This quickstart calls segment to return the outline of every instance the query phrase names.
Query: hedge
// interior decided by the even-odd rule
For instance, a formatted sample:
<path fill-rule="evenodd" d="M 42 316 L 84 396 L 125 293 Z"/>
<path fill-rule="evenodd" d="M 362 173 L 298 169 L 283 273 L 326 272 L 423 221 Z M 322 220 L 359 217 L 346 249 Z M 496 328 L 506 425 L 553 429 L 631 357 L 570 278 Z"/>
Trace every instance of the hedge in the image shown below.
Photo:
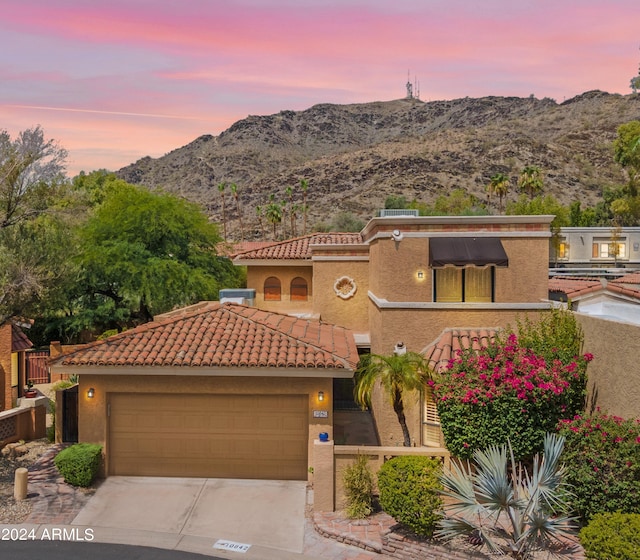
<path fill-rule="evenodd" d="M 102 457 L 102 446 L 96 444 L 80 443 L 71 446 L 59 452 L 54 459 L 55 466 L 56 466 L 66 482 L 72 485 L 82 487 L 88 487 L 97 475 L 100 468 Z"/>

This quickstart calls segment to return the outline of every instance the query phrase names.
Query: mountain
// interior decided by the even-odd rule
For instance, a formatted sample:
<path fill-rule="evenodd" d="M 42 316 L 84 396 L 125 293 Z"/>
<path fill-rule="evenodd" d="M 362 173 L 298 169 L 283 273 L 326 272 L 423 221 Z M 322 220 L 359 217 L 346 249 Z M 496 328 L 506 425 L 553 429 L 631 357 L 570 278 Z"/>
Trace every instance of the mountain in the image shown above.
<path fill-rule="evenodd" d="M 585 205 L 594 205 L 601 197 L 602 187 L 622 184 L 626 180 L 622 169 L 613 160 L 612 144 L 618 125 L 640 118 L 640 96 L 591 91 L 560 103 L 548 98 L 486 97 L 427 102 L 411 99 L 344 105 L 320 104 L 303 111 L 285 111 L 269 116 L 248 116 L 217 136 L 205 135 L 157 159 L 146 157 L 116 172 L 128 182 L 167 190 L 201 204 L 213 219 L 221 221 L 222 197 L 217 187 L 220 182 L 236 183 L 247 239 L 258 238 L 261 233 L 255 207 L 266 205 L 272 193 L 277 201 L 286 200 L 285 188 L 294 187 L 294 200 L 301 203 L 300 179 L 308 180 L 309 223 L 329 222 L 338 210 L 349 211 L 364 221 L 375 215 L 390 194 L 430 203 L 437 197 L 459 187 L 485 200 L 487 183 L 498 171 L 510 175 L 512 189 L 506 200 L 515 199 L 518 174 L 527 165 L 538 165 L 544 172 L 544 193 L 550 193 L 566 204 L 578 199 Z M 235 201 L 227 187 L 225 196 L 229 238 L 239 237 Z"/>

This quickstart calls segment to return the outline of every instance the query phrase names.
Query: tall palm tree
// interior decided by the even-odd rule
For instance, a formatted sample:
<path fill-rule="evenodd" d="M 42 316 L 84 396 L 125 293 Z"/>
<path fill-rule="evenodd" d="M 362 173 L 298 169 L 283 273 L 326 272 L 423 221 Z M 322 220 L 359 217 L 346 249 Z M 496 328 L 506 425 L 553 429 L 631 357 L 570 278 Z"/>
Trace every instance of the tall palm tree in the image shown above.
<path fill-rule="evenodd" d="M 508 194 L 510 185 L 510 180 L 507 174 L 501 173 L 497 173 L 491 177 L 490 183 L 487 187 L 488 192 L 490 197 L 492 193 L 496 194 L 499 198 L 499 212 L 503 212 L 503 198 Z"/>
<path fill-rule="evenodd" d="M 273 239 L 276 240 L 277 238 L 277 225 L 282 222 L 282 206 L 279 202 L 275 201 L 275 197 L 272 193 L 269 199 L 269 203 L 266 208 L 265 213 L 266 220 L 273 226 Z"/>
<path fill-rule="evenodd" d="M 360 364 L 356 373 L 356 382 L 354 390 L 354 396 L 357 403 L 364 409 L 370 405 L 372 393 L 378 382 L 388 397 L 402 429 L 404 446 L 411 447 L 411 440 L 404 412 L 403 393 L 417 391 L 422 394 L 426 387 L 427 382 L 431 377 L 427 362 L 420 354 L 408 351 L 404 353 L 397 352 L 392 355 L 386 355 L 370 354 L 362 356 Z"/>
<path fill-rule="evenodd" d="M 236 184 L 232 182 L 230 189 L 232 193 L 235 200 L 237 214 L 239 219 L 241 237 L 241 241 L 244 241 L 244 234 L 242 217 L 238 192 L 238 188 Z"/>
<path fill-rule="evenodd" d="M 263 221 L 264 213 L 264 209 L 262 206 L 258 205 L 257 207 L 256 205 L 256 214 L 258 218 L 260 227 L 261 236 L 261 240 L 264 240 L 265 235 L 264 232 L 264 226 Z"/>
<path fill-rule="evenodd" d="M 221 194 L 222 200 L 222 213 L 223 229 L 223 233 L 224 241 L 228 240 L 227 239 L 226 219 L 225 196 L 226 183 L 222 182 L 218 184 L 218 189 Z"/>
<path fill-rule="evenodd" d="M 574 535 L 574 519 L 566 516 L 570 494 L 565 480 L 566 468 L 559 463 L 565 440 L 563 436 L 554 433 L 545 435 L 542 456 L 534 456 L 532 471 L 530 475 L 521 464 L 516 464 L 510 445 L 493 446 L 484 451 L 478 449 L 474 455 L 476 466 L 452 463 L 452 470 L 442 472 L 443 495 L 450 497 L 445 506 L 445 517 L 439 521 L 436 536 L 448 540 L 463 536 L 474 539 L 477 544 L 487 546 L 490 552 L 522 560 L 532 558 L 535 551 L 549 550 L 555 546 L 567 547 L 567 537 Z"/>
<path fill-rule="evenodd" d="M 303 222 L 303 235 L 306 235 L 307 231 L 307 215 L 308 211 L 307 200 L 308 181 L 304 179 L 300 180 L 300 185 L 302 192 L 303 199 L 302 200 Z"/>
<path fill-rule="evenodd" d="M 532 199 L 543 190 L 543 184 L 542 171 L 538 166 L 532 165 L 528 165 L 521 171 L 518 181 L 518 185 L 522 191 L 528 194 L 531 199 Z"/>

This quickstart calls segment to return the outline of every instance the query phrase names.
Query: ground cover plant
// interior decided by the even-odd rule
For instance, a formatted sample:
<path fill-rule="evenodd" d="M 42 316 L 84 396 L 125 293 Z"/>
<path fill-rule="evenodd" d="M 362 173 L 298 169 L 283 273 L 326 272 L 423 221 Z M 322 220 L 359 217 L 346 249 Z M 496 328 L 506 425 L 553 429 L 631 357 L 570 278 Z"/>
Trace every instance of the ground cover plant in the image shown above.
<path fill-rule="evenodd" d="M 582 335 L 574 318 L 561 312 L 553 312 L 538 323 L 526 322 L 519 323 L 519 334 L 507 332 L 485 348 L 460 350 L 449 362 L 445 371 L 430 383 L 436 402 L 446 446 L 454 456 L 466 459 L 472 458 L 475 451 L 510 442 L 516 460 L 528 459 L 541 450 L 545 433 L 554 431 L 559 420 L 583 412 L 586 387 L 586 366 L 592 358 L 591 354 L 578 355 Z"/>
<path fill-rule="evenodd" d="M 566 439 L 566 445 L 564 459 L 570 467 L 566 477 L 574 487 L 571 505 L 583 524 L 587 522 L 597 513 L 616 512 L 640 514 L 640 419 L 624 419 L 597 411 L 592 416 L 577 415 L 569 420 L 564 420 L 559 423 L 559 431 Z"/>

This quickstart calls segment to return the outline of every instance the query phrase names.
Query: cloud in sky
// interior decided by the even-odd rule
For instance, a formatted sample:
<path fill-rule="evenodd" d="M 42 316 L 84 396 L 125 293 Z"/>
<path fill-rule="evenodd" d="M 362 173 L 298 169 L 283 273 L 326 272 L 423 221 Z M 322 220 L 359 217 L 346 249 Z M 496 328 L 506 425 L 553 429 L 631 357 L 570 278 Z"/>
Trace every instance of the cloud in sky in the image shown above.
<path fill-rule="evenodd" d="M 55 138 L 70 152 L 69 173 L 100 168 L 117 169 L 145 155 L 156 157 L 191 141 L 201 134 L 217 134 L 248 114 L 268 114 L 286 109 L 301 110 L 317 103 L 349 103 L 402 98 L 408 69 L 419 81 L 422 100 L 505 95 L 551 97 L 559 101 L 592 89 L 628 94 L 630 78 L 638 71 L 640 4 L 635 0 L 483 0 L 191 0 L 187 2 L 163 0 L 113 0 L 107 4 L 83 0 L 0 0 L 3 15 L 0 26 L 4 44 L 12 47 L 1 51 L 0 126 L 13 133 L 41 123 L 47 136 Z"/>

